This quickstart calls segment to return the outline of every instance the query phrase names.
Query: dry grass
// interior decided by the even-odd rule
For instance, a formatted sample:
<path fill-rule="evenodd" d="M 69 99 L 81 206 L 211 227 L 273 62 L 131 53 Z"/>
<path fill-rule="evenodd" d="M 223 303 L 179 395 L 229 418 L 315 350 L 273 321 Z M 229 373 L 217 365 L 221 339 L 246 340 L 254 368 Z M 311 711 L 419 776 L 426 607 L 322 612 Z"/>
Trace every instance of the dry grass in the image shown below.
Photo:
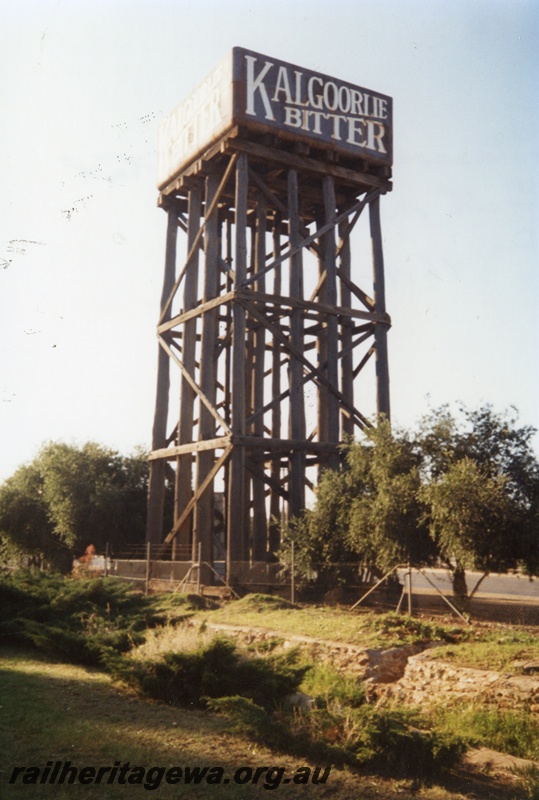
<path fill-rule="evenodd" d="M 194 626 L 183 623 L 178 625 L 171 624 L 147 630 L 145 643 L 132 649 L 129 654 L 130 658 L 136 661 L 154 661 L 167 652 L 190 652 L 196 650 L 199 646 L 208 644 L 215 636 L 214 632 L 205 630 L 205 625 Z"/>

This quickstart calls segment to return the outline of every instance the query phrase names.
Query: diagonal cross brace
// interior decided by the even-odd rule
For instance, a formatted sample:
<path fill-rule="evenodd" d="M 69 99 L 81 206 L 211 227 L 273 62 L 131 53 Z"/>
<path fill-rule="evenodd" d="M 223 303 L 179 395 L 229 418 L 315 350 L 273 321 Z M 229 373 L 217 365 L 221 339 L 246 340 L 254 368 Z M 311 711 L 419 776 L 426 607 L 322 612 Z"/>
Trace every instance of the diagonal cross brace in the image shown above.
<path fill-rule="evenodd" d="M 360 427 L 371 427 L 368 419 L 355 409 L 336 387 L 321 373 L 320 369 L 315 367 L 304 357 L 300 351 L 296 349 L 278 328 L 267 320 L 254 306 L 243 298 L 239 298 L 239 301 L 249 313 L 261 322 L 284 346 L 312 375 L 317 382 L 326 388 L 332 393 L 357 421 Z"/>

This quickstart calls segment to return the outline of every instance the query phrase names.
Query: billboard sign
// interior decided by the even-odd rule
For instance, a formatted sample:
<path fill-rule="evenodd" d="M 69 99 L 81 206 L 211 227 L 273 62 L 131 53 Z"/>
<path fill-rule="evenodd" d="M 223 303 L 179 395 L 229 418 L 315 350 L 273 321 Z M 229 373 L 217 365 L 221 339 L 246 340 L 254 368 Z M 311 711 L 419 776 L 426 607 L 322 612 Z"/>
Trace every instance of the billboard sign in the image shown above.
<path fill-rule="evenodd" d="M 382 165 L 392 165 L 392 98 L 335 78 L 241 48 L 234 48 L 228 56 L 162 124 L 160 131 L 159 154 L 159 187 L 176 175 L 205 149 L 234 127 L 240 125 L 250 130 L 273 132 L 277 137 L 299 140 Z"/>

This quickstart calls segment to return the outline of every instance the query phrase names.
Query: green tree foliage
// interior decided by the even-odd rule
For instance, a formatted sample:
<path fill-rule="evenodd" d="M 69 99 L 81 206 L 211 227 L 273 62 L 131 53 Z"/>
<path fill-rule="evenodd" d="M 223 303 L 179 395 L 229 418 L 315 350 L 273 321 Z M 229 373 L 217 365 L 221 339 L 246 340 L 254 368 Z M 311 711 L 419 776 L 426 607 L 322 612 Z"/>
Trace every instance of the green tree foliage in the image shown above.
<path fill-rule="evenodd" d="M 430 560 L 433 548 L 421 520 L 421 510 L 419 498 L 421 456 L 414 444 L 405 433 L 392 431 L 388 423 L 384 421 L 368 431 L 366 442 L 352 444 L 347 454 L 347 465 L 350 473 L 354 478 L 356 490 L 349 504 L 349 523 L 348 538 L 359 560 L 366 565 L 377 568 L 385 572 L 400 563 L 424 564 Z"/>
<path fill-rule="evenodd" d="M 508 479 L 500 474 L 492 476 L 474 460 L 464 457 L 448 466 L 445 472 L 422 488 L 421 495 L 425 507 L 431 535 L 436 545 L 440 558 L 451 568 L 455 595 L 463 606 L 468 595 L 465 573 L 466 569 L 503 572 L 518 565 L 519 544 L 514 535 L 514 500 L 508 490 Z"/>
<path fill-rule="evenodd" d="M 474 527 L 472 519 L 482 514 L 484 520 L 483 531 L 490 530 L 493 537 L 489 558 L 485 558 L 483 539 L 476 524 L 475 534 L 462 538 L 462 543 L 467 542 L 468 554 L 465 560 L 480 569 L 500 569 L 517 563 L 530 574 L 536 574 L 539 569 L 539 463 L 533 449 L 532 440 L 536 430 L 530 426 L 519 426 L 517 413 L 495 413 L 489 404 L 475 410 L 461 409 L 459 416 L 451 414 L 447 405 L 433 412 L 422 420 L 418 437 L 418 444 L 423 454 L 423 484 L 434 485 L 433 491 L 424 495 L 424 501 L 435 497 L 440 500 L 442 493 L 447 497 L 449 490 L 460 496 L 466 488 L 462 484 L 467 474 L 477 488 L 486 480 L 486 486 L 493 494 L 492 501 L 496 510 L 497 522 L 492 524 L 493 512 L 489 513 L 480 493 L 475 501 L 471 491 L 466 494 L 466 501 L 469 505 L 470 529 Z M 439 536 L 440 510 L 438 506 L 436 528 Z M 459 462 L 472 462 L 476 470 L 469 463 L 457 470 Z M 434 511 L 432 507 L 428 513 L 432 522 Z M 491 563 L 491 567 L 482 567 L 481 563 Z M 505 506 L 501 504 L 502 495 Z"/>
<path fill-rule="evenodd" d="M 13 558 L 14 554 L 26 557 L 31 563 L 48 564 L 62 571 L 70 569 L 73 556 L 81 555 L 90 543 L 98 549 L 103 549 L 106 543 L 119 544 L 144 541 L 144 534 L 148 471 L 146 459 L 142 452 L 126 458 L 113 450 L 94 443 L 88 443 L 80 447 L 62 443 L 50 443 L 45 445 L 31 464 L 21 466 L 0 488 L 0 535 L 4 550 Z"/>
<path fill-rule="evenodd" d="M 377 572 L 386 572 L 399 563 L 423 564 L 440 560 L 452 570 L 455 594 L 467 596 L 465 570 L 503 571 L 517 566 L 534 575 L 539 572 L 539 464 L 532 447 L 533 427 L 518 425 L 516 414 L 498 414 L 488 405 L 473 411 L 463 409 L 455 416 L 446 405 L 424 418 L 417 434 L 395 431 L 384 421 L 366 431 L 363 439 L 347 446 L 341 471 L 325 472 L 318 486 L 315 505 L 287 527 L 279 556 L 283 564 L 290 564 L 290 543 L 294 542 L 296 574 L 304 581 L 315 578 L 318 582 L 334 585 L 337 576 L 343 577 L 343 571 L 333 565 L 337 562 L 359 562 Z"/>
<path fill-rule="evenodd" d="M 43 480 L 35 462 L 27 466 L 21 467 L 0 487 L 0 544 L 2 555 L 13 560 L 26 557 L 30 566 L 38 566 L 43 562 L 62 562 L 63 549 L 54 534 L 53 524 L 49 516 L 46 502 L 43 496 Z"/>
<path fill-rule="evenodd" d="M 358 560 L 348 540 L 350 497 L 354 494 L 353 477 L 347 472 L 340 472 L 329 470 L 323 474 L 317 489 L 317 499 L 313 508 L 306 510 L 302 516 L 291 520 L 282 530 L 281 545 L 278 554 L 280 562 L 289 569 L 293 566 L 298 588 L 304 586 L 316 578 L 317 585 L 329 588 L 335 585 L 336 581 L 345 580 L 340 564 Z"/>
<path fill-rule="evenodd" d="M 418 496 L 420 456 L 405 433 L 392 431 L 388 422 L 382 421 L 378 427 L 367 429 L 364 441 L 351 443 L 346 449 L 343 470 L 324 473 L 318 486 L 315 505 L 290 524 L 284 535 L 280 556 L 282 562 L 290 564 L 291 542 L 294 540 L 295 572 L 304 582 L 316 574 L 318 584 L 332 584 L 337 574 L 345 580 L 343 569 L 333 566 L 338 562 L 357 562 L 376 571 L 387 571 L 400 563 L 429 561 L 434 548 L 421 521 L 421 509 Z"/>

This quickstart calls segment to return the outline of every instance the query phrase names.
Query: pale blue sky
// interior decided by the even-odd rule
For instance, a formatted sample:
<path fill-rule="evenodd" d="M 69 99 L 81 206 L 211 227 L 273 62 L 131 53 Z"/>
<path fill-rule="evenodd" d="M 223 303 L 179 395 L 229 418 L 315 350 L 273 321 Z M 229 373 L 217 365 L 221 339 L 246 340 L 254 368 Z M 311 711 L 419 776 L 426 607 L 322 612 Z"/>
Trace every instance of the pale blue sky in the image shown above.
<path fill-rule="evenodd" d="M 273 2 L 136 1 L 0 0 L 1 125 L 0 130 L 0 333 L 2 344 L 0 383 L 0 480 L 32 458 L 44 440 L 98 441 L 127 453 L 136 445 L 149 446 L 154 402 L 156 355 L 155 330 L 163 270 L 165 214 L 156 208 L 156 126 L 233 46 L 239 45 L 391 95 L 394 99 L 394 190 L 382 203 L 388 309 L 394 321 L 389 340 L 393 418 L 399 425 L 410 426 L 431 406 L 463 401 L 472 408 L 489 401 L 500 411 L 513 404 L 520 410 L 521 421 L 539 427 L 539 291 L 538 278 L 539 4 L 534 0 L 441 0 Z"/>

